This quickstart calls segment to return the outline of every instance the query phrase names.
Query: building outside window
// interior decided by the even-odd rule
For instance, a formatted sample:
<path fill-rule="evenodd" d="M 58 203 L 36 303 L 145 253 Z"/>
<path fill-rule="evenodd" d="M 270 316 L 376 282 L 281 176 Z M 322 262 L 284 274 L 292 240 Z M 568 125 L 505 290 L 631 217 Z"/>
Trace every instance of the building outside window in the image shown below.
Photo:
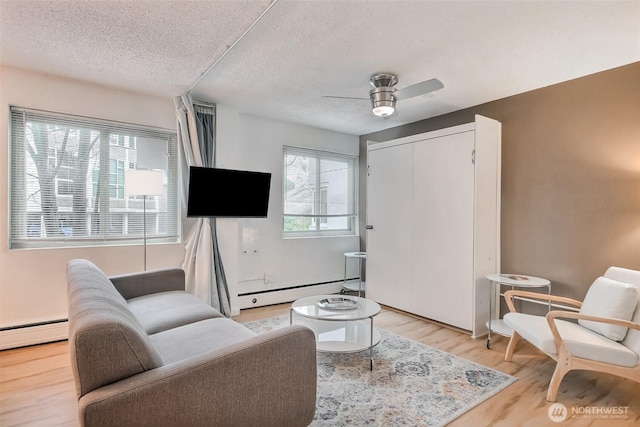
<path fill-rule="evenodd" d="M 284 237 L 339 235 L 354 235 L 356 228 L 356 197 L 357 157 L 348 155 L 286 146 L 283 151 L 284 172 L 283 193 L 283 233 Z"/>
<path fill-rule="evenodd" d="M 178 242 L 177 163 L 175 131 L 152 128 L 132 124 L 11 107 L 10 134 L 11 144 L 10 157 L 9 234 L 9 247 L 14 250 L 20 248 L 105 245 L 137 242 L 143 237 L 143 197 L 125 197 L 124 178 L 126 168 L 162 171 L 164 183 L 164 195 L 147 197 L 147 237 L 149 241 Z"/>

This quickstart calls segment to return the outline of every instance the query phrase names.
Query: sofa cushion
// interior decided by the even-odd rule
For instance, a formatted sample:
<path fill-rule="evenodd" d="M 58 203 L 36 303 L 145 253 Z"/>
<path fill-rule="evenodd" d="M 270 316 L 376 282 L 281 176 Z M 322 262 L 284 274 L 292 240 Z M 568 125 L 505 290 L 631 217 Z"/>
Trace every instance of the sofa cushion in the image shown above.
<path fill-rule="evenodd" d="M 555 323 L 566 347 L 571 354 L 581 358 L 628 367 L 638 366 L 639 358 L 637 354 L 621 344 L 572 322 L 556 319 Z M 557 354 L 555 342 L 546 318 L 542 316 L 514 312 L 505 314 L 504 319 L 506 325 L 518 331 L 523 338 L 547 354 Z"/>
<path fill-rule="evenodd" d="M 166 365 L 229 346 L 257 335 L 244 326 L 230 319 L 224 318 L 213 318 L 189 324 L 151 335 L 150 340 Z"/>
<path fill-rule="evenodd" d="M 219 312 L 194 295 L 181 291 L 169 291 L 151 294 L 138 297 L 127 300 L 128 308 L 139 321 L 147 334 L 153 334 L 192 323 L 207 319 L 224 317 Z"/>
<path fill-rule="evenodd" d="M 590 287 L 584 299 L 580 312 L 582 314 L 594 316 L 619 319 L 628 321 L 632 318 L 638 299 L 637 289 L 635 285 L 621 282 L 605 277 L 598 277 Z M 615 341 L 622 341 L 627 333 L 628 328 L 620 325 L 615 325 L 590 321 L 581 319 L 577 322 L 582 326 L 600 334 Z"/>
<path fill-rule="evenodd" d="M 67 265 L 69 309 L 69 344 L 77 391 L 79 397 L 97 388 L 162 365 L 162 359 L 155 350 L 142 326 L 128 308 L 126 301 L 115 289 L 113 285 L 100 269 L 87 260 L 72 260 Z"/>

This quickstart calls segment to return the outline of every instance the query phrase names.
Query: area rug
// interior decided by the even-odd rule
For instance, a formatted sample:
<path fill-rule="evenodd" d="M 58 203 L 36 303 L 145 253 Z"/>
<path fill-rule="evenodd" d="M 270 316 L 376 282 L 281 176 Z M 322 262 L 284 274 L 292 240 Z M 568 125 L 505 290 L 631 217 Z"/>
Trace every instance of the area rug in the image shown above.
<path fill-rule="evenodd" d="M 369 370 L 369 351 L 343 354 L 317 353 L 318 370 L 317 407 L 312 426 L 443 426 L 513 383 L 516 378 L 393 333 L 380 329 L 382 340 L 374 349 L 374 371 Z M 286 315 L 244 324 L 259 333 L 288 325 L 290 316 Z"/>

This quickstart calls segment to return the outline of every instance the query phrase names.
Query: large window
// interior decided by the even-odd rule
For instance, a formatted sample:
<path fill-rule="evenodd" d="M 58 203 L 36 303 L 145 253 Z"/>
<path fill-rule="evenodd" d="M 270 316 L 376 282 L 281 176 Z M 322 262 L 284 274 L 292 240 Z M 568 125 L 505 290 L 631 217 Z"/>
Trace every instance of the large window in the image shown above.
<path fill-rule="evenodd" d="M 146 209 L 146 232 L 148 241 L 174 242 L 178 240 L 176 132 L 123 123 L 11 107 L 10 133 L 11 143 L 9 206 L 10 211 L 9 232 L 9 248 L 22 248 L 101 245 L 139 241 L 143 235 L 143 213 Z M 143 197 L 125 197 L 124 176 L 127 169 L 155 170 L 163 172 L 164 194 L 151 196 Z"/>
<path fill-rule="evenodd" d="M 355 235 L 356 221 L 356 157 L 347 155 L 284 146 L 283 213 L 283 232 L 285 237 L 333 235 Z"/>

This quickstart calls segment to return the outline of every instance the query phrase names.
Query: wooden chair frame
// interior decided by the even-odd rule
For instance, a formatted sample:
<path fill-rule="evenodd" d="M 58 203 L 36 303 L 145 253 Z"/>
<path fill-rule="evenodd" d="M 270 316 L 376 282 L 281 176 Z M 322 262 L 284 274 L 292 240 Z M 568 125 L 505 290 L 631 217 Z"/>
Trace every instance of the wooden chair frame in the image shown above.
<path fill-rule="evenodd" d="M 630 379 L 640 384 L 640 364 L 634 367 L 625 367 L 577 357 L 570 353 L 558 331 L 555 320 L 559 318 L 572 319 L 581 319 L 617 325 L 640 330 L 640 324 L 623 320 L 585 315 L 577 312 L 554 310 L 545 315 L 552 333 L 558 354 L 544 353 L 558 363 L 550 381 L 546 400 L 554 402 L 556 398 L 561 381 L 570 370 L 583 370 L 603 372 Z M 519 290 L 510 290 L 505 293 L 504 297 L 510 312 L 517 312 L 513 301 L 514 297 L 524 297 L 562 303 L 580 308 L 582 303 L 574 299 Z M 522 337 L 514 330 L 505 352 L 505 361 L 512 361 L 516 345 Z"/>

